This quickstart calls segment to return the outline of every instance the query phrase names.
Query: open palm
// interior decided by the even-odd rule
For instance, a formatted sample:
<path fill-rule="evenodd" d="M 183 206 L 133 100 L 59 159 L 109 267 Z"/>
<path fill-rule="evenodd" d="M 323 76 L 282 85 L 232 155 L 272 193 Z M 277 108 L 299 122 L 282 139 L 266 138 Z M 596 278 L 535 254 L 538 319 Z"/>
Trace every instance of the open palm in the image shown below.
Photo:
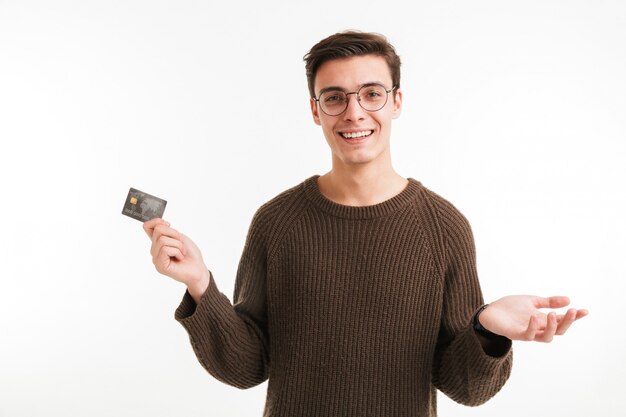
<path fill-rule="evenodd" d="M 566 307 L 570 302 L 569 298 L 564 296 L 542 297 L 527 295 L 510 295 L 502 298 L 490 304 L 480 315 L 479 319 L 482 325 L 491 332 L 504 336 L 512 340 L 518 340 L 550 342 L 555 335 L 562 335 L 566 332 L 573 322 L 587 315 L 588 310 L 569 308 L 564 315 L 552 311 L 545 313 L 539 309 L 555 309 Z"/>

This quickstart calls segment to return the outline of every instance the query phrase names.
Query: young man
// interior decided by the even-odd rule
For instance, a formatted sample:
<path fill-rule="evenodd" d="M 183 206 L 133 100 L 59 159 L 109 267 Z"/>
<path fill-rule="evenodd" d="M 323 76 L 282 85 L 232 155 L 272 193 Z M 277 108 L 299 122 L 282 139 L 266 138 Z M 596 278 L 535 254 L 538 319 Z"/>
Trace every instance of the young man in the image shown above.
<path fill-rule="evenodd" d="M 469 223 L 452 205 L 411 178 L 407 179 L 393 171 L 390 152 L 391 124 L 401 113 L 400 61 L 392 46 L 381 35 L 346 31 L 322 40 L 305 56 L 313 120 L 321 127 L 332 154 L 332 171 L 308 179 L 264 204 L 253 218 L 237 274 L 233 304 L 218 291 L 197 247 L 190 239 L 159 218 L 146 222 L 144 228 L 152 241 L 151 255 L 158 271 L 186 284 L 187 290 L 175 316 L 187 330 L 200 363 L 217 379 L 240 388 L 253 387 L 269 378 L 265 416 L 305 417 L 436 416 L 436 389 L 465 405 L 479 405 L 497 393 L 511 374 L 511 340 L 551 341 L 555 334 L 563 334 L 575 320 L 588 314 L 585 310 L 570 309 L 563 315 L 540 313 L 539 308 L 560 308 L 570 303 L 566 297 L 508 296 L 484 306 L 476 271 L 474 245 Z"/>

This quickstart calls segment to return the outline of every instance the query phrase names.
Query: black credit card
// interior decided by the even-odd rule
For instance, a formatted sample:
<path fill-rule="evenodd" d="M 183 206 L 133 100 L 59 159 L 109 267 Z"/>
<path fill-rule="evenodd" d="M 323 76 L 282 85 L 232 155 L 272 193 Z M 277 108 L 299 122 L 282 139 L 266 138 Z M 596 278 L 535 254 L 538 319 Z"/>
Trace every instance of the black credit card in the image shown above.
<path fill-rule="evenodd" d="M 156 218 L 162 218 L 167 202 L 167 201 L 136 189 L 130 188 L 129 192 L 123 207 L 122 214 L 126 215 L 143 222 Z"/>

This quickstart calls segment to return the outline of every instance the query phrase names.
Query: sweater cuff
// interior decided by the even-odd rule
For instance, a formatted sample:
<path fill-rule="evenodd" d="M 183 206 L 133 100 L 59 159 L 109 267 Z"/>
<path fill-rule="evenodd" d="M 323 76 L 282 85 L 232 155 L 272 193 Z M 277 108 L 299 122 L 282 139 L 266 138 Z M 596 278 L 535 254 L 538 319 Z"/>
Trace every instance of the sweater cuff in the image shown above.
<path fill-rule="evenodd" d="M 488 353 L 484 350 L 478 335 L 472 326 L 469 326 L 467 330 L 466 330 L 472 353 L 476 360 L 481 361 L 487 369 L 494 369 L 500 366 L 503 362 L 510 361 L 512 356 L 512 341 L 506 337 L 497 335 L 493 341 L 492 351 Z"/>
<path fill-rule="evenodd" d="M 204 310 L 207 303 L 210 305 L 217 305 L 216 299 L 221 295 L 216 285 L 211 272 L 209 270 L 210 278 L 209 284 L 206 290 L 201 296 L 199 305 L 197 304 L 190 294 L 188 290 L 184 294 L 180 304 L 175 312 L 175 319 L 182 323 L 190 320 L 194 317 L 196 312 L 200 309 Z"/>

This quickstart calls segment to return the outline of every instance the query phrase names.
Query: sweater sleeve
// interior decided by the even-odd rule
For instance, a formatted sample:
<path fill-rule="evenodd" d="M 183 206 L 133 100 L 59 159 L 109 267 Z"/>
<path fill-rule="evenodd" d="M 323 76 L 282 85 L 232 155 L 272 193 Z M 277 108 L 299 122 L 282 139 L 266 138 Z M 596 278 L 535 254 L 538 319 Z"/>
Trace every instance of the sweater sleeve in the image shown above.
<path fill-rule="evenodd" d="M 433 373 L 433 380 L 436 387 L 456 402 L 471 406 L 477 406 L 492 398 L 502 387 L 510 375 L 512 364 L 511 340 L 506 339 L 500 356 L 491 356 L 485 353 L 472 325 L 472 317 L 479 306 L 484 303 L 477 275 L 475 249 L 473 237 L 470 226 L 465 217 L 448 202 L 440 206 L 440 223 L 445 249 L 445 285 L 441 320 Z"/>
<path fill-rule="evenodd" d="M 212 274 L 210 284 L 197 305 L 187 291 L 174 316 L 187 331 L 194 351 L 199 361 L 206 370 L 217 379 L 228 384 L 242 389 L 252 387 L 261 383 L 267 379 L 269 362 L 267 330 L 265 285 L 266 273 L 266 247 L 258 211 L 251 224 L 237 272 L 233 304 L 217 288 Z"/>

